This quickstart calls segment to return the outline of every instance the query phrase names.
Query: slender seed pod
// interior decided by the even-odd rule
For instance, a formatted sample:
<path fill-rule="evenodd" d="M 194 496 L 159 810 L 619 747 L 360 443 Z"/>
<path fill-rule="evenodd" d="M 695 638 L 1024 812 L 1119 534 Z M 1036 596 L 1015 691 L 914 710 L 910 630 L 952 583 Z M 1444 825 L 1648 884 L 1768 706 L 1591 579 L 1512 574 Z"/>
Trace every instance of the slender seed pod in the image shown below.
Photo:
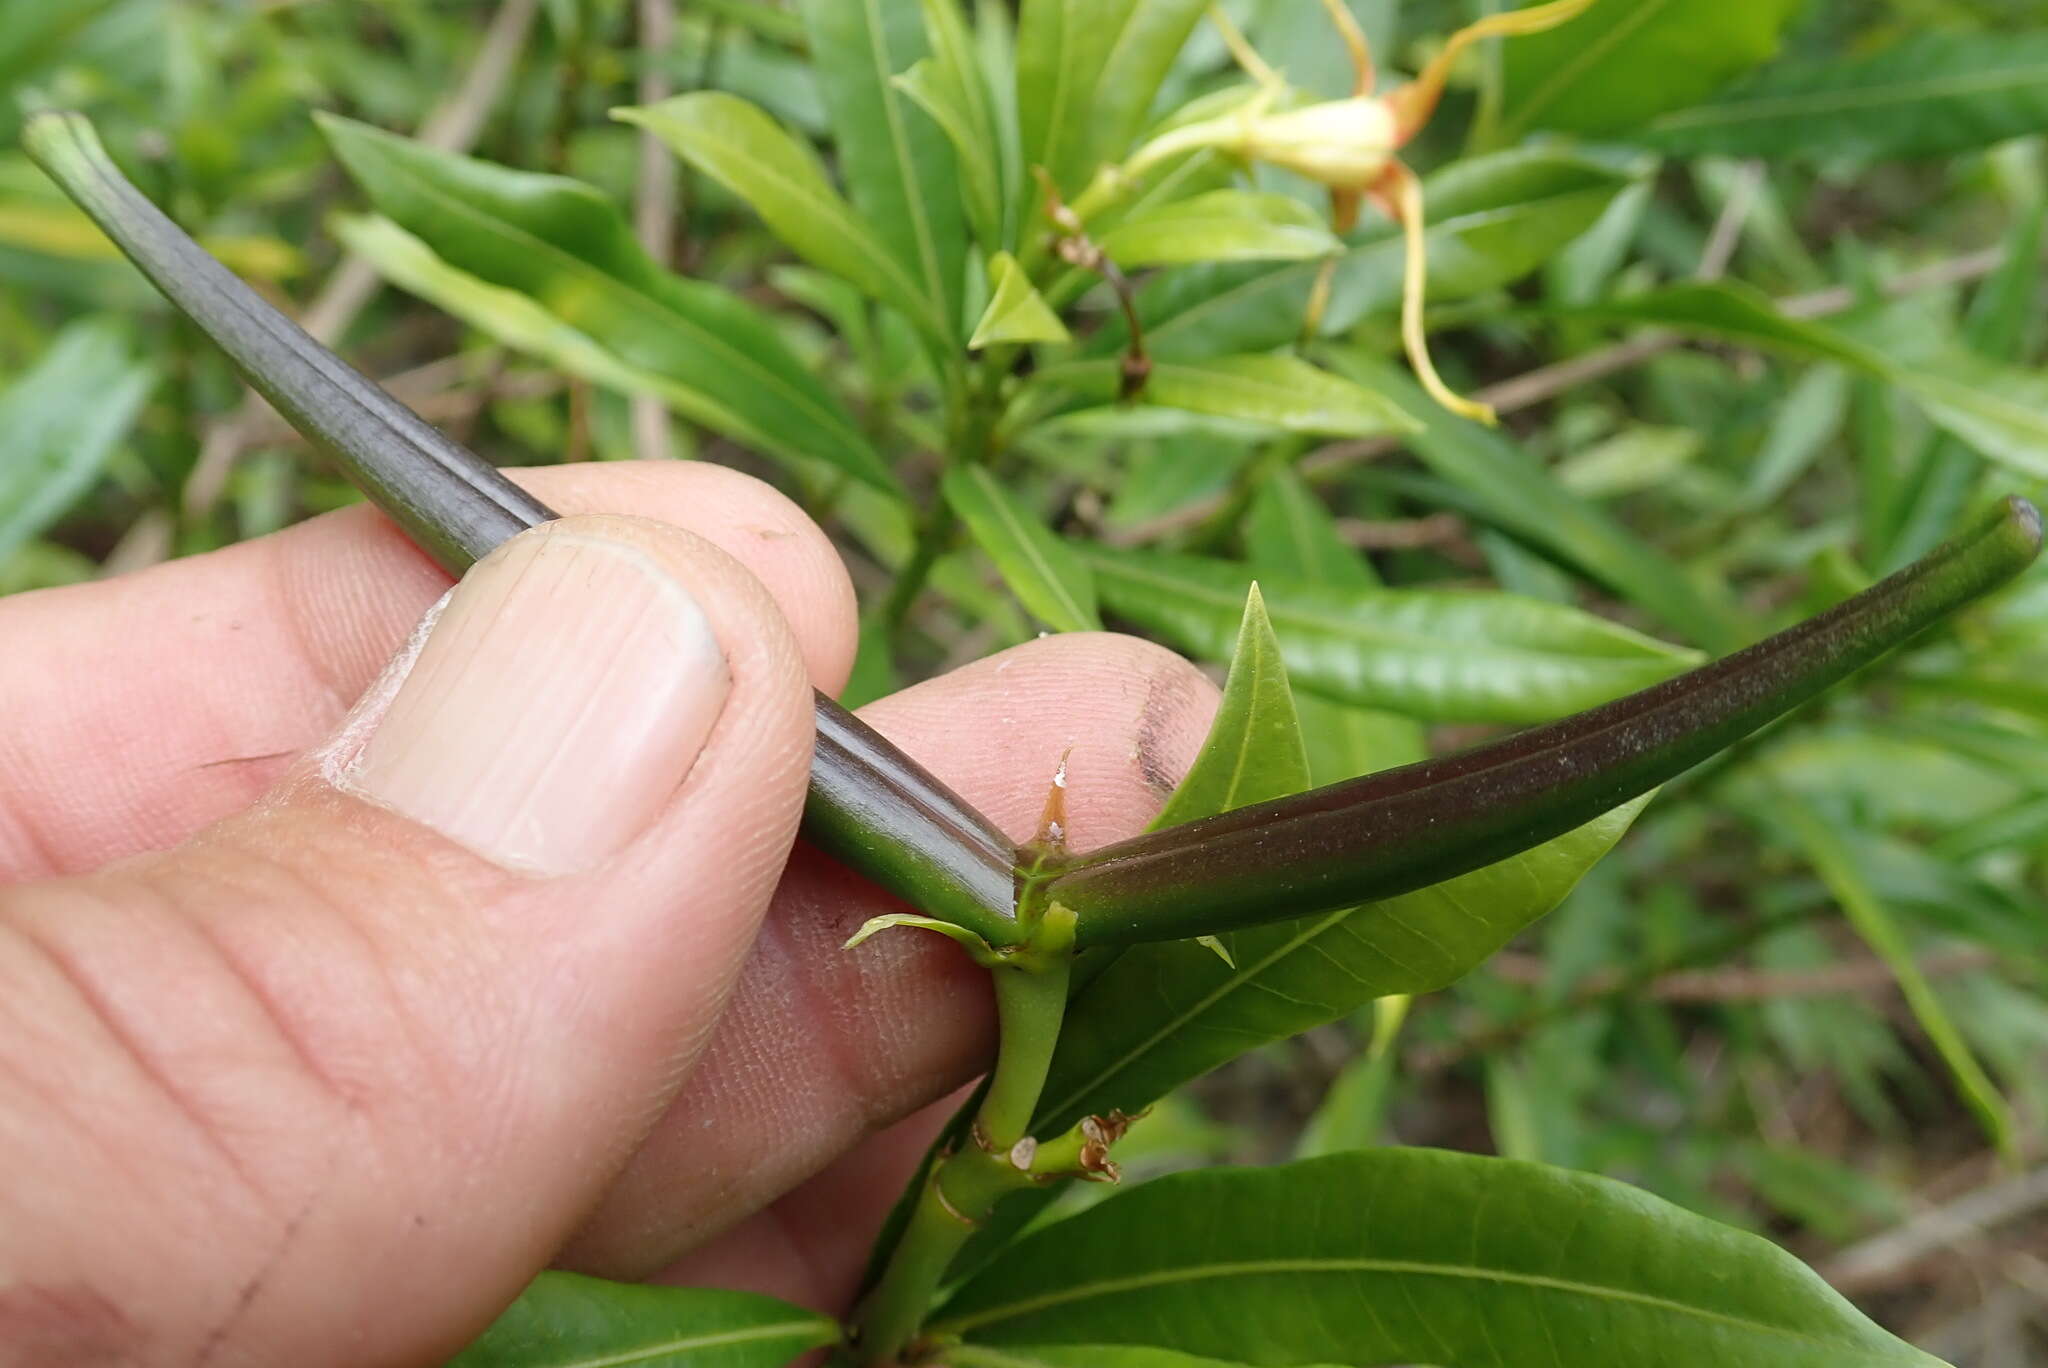
<path fill-rule="evenodd" d="M 1076 945 L 1190 937 L 1395 895 L 1466 872 L 1547 840 L 1665 781 L 1793 708 L 2015 574 L 2039 552 L 2041 520 L 2031 504 L 2008 499 L 1980 528 L 1837 608 L 1736 655 L 1600 708 L 1467 752 L 1152 834 L 1076 859 L 1018 869 L 1018 851 L 991 822 L 898 749 L 828 699 L 817 698 L 818 738 L 804 830 L 818 845 L 921 909 L 1004 948 L 1022 936 L 1015 912 L 1021 882 L 1037 908 L 1057 903 L 1075 915 Z M 46 113 L 30 120 L 23 139 L 34 157 L 178 307 L 221 345 L 252 384 L 454 574 L 508 538 L 555 515 L 482 459 L 438 432 L 311 338 L 206 254 L 121 177 L 84 118 Z"/>
<path fill-rule="evenodd" d="M 1078 946 L 1186 938 L 1387 898 L 1466 873 L 1556 837 L 1670 779 L 1791 710 L 1964 605 L 2010 580 L 2035 559 L 2041 544 L 2041 515 L 2026 501 L 2009 497 L 1969 533 L 1843 604 L 1743 651 L 1601 707 L 1475 749 L 1168 829 L 1100 850 L 1057 872 L 1035 892 L 1076 912 Z"/>
<path fill-rule="evenodd" d="M 89 121 L 77 114 L 42 113 L 29 120 L 23 140 L 30 154 L 170 300 L 220 346 L 251 385 L 442 565 L 455 575 L 515 534 L 558 516 L 482 458 L 447 437 L 311 337 L 209 255 L 119 173 Z M 820 846 L 891 891 L 1000 943 L 1013 933 L 1014 848 L 990 822 L 900 750 L 831 700 L 816 697 L 818 735 L 805 826 Z"/>

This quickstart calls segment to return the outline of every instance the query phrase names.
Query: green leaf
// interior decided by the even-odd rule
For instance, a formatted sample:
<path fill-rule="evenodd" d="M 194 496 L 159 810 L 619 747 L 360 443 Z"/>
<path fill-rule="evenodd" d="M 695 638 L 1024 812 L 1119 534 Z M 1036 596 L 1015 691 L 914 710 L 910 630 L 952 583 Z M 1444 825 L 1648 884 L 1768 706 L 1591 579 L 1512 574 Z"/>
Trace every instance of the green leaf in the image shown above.
<path fill-rule="evenodd" d="M 986 1344 L 1138 1343 L 1271 1365 L 1326 1361 L 1355 1365 L 1425 1362 L 1498 1368 L 1554 1368 L 1559 1362 L 1692 1368 L 1931 1368 L 1939 1362 L 1885 1333 L 1792 1257 L 1758 1237 L 1727 1228 L 1613 1181 L 1524 1163 L 1437 1151 L 1388 1149 L 1331 1156 L 1266 1170 L 1218 1169 L 1175 1175 L 1146 1184 L 1023 1240 L 957 1292 L 932 1324 L 935 1332 Z"/>
<path fill-rule="evenodd" d="M 486 284 L 526 295 L 563 324 L 590 339 L 626 368 L 663 377 L 665 398 L 693 394 L 693 415 L 744 443 L 793 461 L 826 460 L 880 489 L 895 490 L 895 479 L 855 423 L 754 307 L 723 288 L 664 272 L 641 250 L 618 209 L 598 191 L 572 180 L 520 172 L 444 152 L 349 121 L 321 115 L 322 130 L 378 210 L 426 244 L 447 265 Z"/>
<path fill-rule="evenodd" d="M 613 118 L 647 129 L 686 161 L 748 203 L 775 234 L 805 261 L 841 276 L 871 296 L 893 306 L 935 336 L 947 335 L 947 320 L 939 314 L 937 300 L 924 292 L 831 184 L 814 151 L 757 106 L 721 91 L 688 93 L 649 107 L 613 109 Z"/>
<path fill-rule="evenodd" d="M 1207 0 L 1025 0 L 1021 8 L 1016 51 L 1019 122 L 1026 164 L 1044 167 L 1065 194 L 1081 189 L 1101 165 L 1122 159 L 1140 134 L 1162 80 L 1206 7 Z"/>
<path fill-rule="evenodd" d="M 977 113 L 954 72 L 932 57 L 925 57 L 891 80 L 893 85 L 920 108 L 942 130 L 953 147 L 961 171 L 963 206 L 984 251 L 997 251 L 1003 239 L 1004 216 L 1003 189 L 998 178 L 989 129 L 976 127 Z M 928 12 L 936 6 L 927 0 Z M 972 72 L 978 80 L 978 66 Z"/>
<path fill-rule="evenodd" d="M 1303 1127 L 1296 1146 L 1296 1158 L 1307 1158 L 1376 1146 L 1382 1142 L 1399 1056 L 1394 1046 L 1414 1000 L 1406 995 L 1381 998 L 1373 1004 L 1374 1032 L 1368 1047 L 1346 1064 L 1327 1089 L 1321 1102 Z"/>
<path fill-rule="evenodd" d="M 492 285 L 447 264 L 424 242 L 384 217 L 341 216 L 332 227 L 343 244 L 376 267 L 384 278 L 511 347 L 538 358 L 567 373 L 622 392 L 651 394 L 662 399 L 679 413 L 716 430 L 733 431 L 746 427 L 746 417 L 727 408 L 716 395 L 681 385 L 662 374 L 629 365 L 596 340 L 574 328 L 526 294 Z"/>
<path fill-rule="evenodd" d="M 1016 192 L 1018 154 L 1014 131 L 1001 116 L 983 59 L 957 0 L 922 0 L 924 27 L 931 53 L 893 80 L 941 128 L 953 146 L 962 185 L 963 204 L 984 251 L 993 252 L 1006 242 L 1012 197 Z"/>
<path fill-rule="evenodd" d="M 1572 608 L 1492 592 L 1422 589 L 1345 589 L 1271 578 L 1262 581 L 1266 602 L 1296 686 L 1367 707 L 1379 707 L 1430 720 L 1539 721 L 1669 678 L 1698 657 Z M 1105 605 L 1193 655 L 1218 660 L 1229 652 L 1248 575 L 1242 566 L 1191 557 L 1085 548 Z"/>
<path fill-rule="evenodd" d="M 1410 432 L 1415 423 L 1392 403 L 1370 389 L 1291 356 L 1267 353 L 1190 361 L 1154 361 L 1137 399 L 1142 404 L 1255 424 L 1276 431 L 1316 435 L 1360 437 Z M 1069 391 L 1094 400 L 1115 400 L 1122 387 L 1122 364 L 1114 359 L 1069 362 L 1043 369 L 1033 381 L 1036 388 Z"/>
<path fill-rule="evenodd" d="M 483 1336 L 451 1361 L 448 1368 L 728 1368 L 780 1368 L 807 1351 L 837 1343 L 840 1330 L 830 1318 L 769 1297 L 733 1291 L 619 1283 L 563 1272 L 543 1272 Z"/>
<path fill-rule="evenodd" d="M 2008 1158 L 2018 1161 L 2011 1109 L 1948 1014 L 1919 965 L 1912 944 L 1831 823 L 1804 800 L 1773 802 L 1766 809 L 1771 827 L 1796 841 L 1827 885 L 1860 937 L 1888 966 L 1914 1016 L 1947 1067 L 1964 1102 L 1992 1142 Z"/>
<path fill-rule="evenodd" d="M 1739 504 L 1745 511 L 1756 512 L 1772 506 L 1807 471 L 1842 430 L 1848 414 L 1850 391 L 1849 376 L 1837 365 L 1815 366 L 1799 379 L 1781 405 L 1744 484 Z"/>
<path fill-rule="evenodd" d="M 1185 940 L 1130 946 L 1092 980 L 1071 1005 L 1033 1128 L 1053 1135 L 1086 1116 L 1119 1106 L 1130 1112 L 1246 1051 L 1344 1017 L 1377 998 L 1436 991 L 1464 976 L 1554 907 L 1622 835 L 1648 800 L 1646 796 L 1530 851 L 1437 885 L 1366 906 L 1221 935 L 1235 968 Z"/>
<path fill-rule="evenodd" d="M 1310 783 L 1308 758 L 1302 742 L 1286 668 L 1257 583 L 1249 588 L 1224 690 L 1207 738 L 1192 767 L 1150 826 L 1156 830 L 1304 790 Z"/>
<path fill-rule="evenodd" d="M 1247 558 L 1256 569 L 1303 581 L 1346 588 L 1367 589 L 1380 587 L 1380 580 L 1367 560 L 1344 541 L 1328 508 L 1293 470 L 1283 467 L 1261 476 L 1249 507 L 1244 530 Z"/>
<path fill-rule="evenodd" d="M 1778 64 L 1707 103 L 1668 113 L 1652 122 L 1640 141 L 1672 154 L 1863 161 L 1953 155 L 2048 129 L 2048 33 L 1995 33 L 1917 32 L 1875 54 Z"/>
<path fill-rule="evenodd" d="M 155 370 L 135 358 L 130 335 L 112 319 L 89 318 L 72 324 L 59 333 L 36 363 L 0 393 L 0 440 L 8 453 L 0 466 L 0 563 L 10 560 L 21 547 L 63 516 L 95 483 L 132 425 L 157 381 Z"/>
<path fill-rule="evenodd" d="M 1227 188 L 1172 202 L 1126 220 L 1100 237 L 1099 246 L 1124 269 L 1203 262 L 1275 260 L 1321 260 L 1343 251 L 1343 244 L 1311 208 L 1290 196 Z"/>
<path fill-rule="evenodd" d="M 1993 461 L 2035 478 L 2048 477 L 2048 380 L 2037 371 L 1999 365 L 1955 346 L 1933 356 L 1885 361 L 1885 375 L 1917 403 L 1931 422 Z"/>
<path fill-rule="evenodd" d="M 1057 631 L 1101 630 L 1092 572 L 1077 556 L 994 478 L 980 466 L 967 466 L 948 472 L 943 483 L 944 498 L 966 524 L 976 543 L 994 560 L 1005 581 L 1032 614 Z"/>
<path fill-rule="evenodd" d="M 992 296 L 967 345 L 976 350 L 1000 343 L 1061 343 L 1070 340 L 1066 327 L 1031 283 L 1023 269 L 1009 252 L 998 252 L 989 262 Z"/>
<path fill-rule="evenodd" d="M 2019 209 L 2005 239 L 2006 260 L 1973 297 L 1964 321 L 1961 340 L 1968 353 L 1981 361 L 2008 363 L 2025 361 L 2033 342 L 2034 305 L 2043 278 L 2042 245 L 2048 234 L 2048 199 L 2035 198 Z M 1904 519 L 1887 552 L 1872 568 L 1887 574 L 1926 552 L 1959 522 L 1981 479 L 1983 461 L 1977 452 L 1950 431 L 1927 440 L 1911 472 Z"/>
<path fill-rule="evenodd" d="M 1242 1365 L 1152 1347 L 1101 1345 L 1064 1345 L 997 1348 L 979 1345 L 963 1345 L 946 1352 L 950 1368 L 1246 1368 Z"/>
<path fill-rule="evenodd" d="M 1697 103 L 1729 79 L 1775 55 L 1784 27 L 1801 6 L 1801 0 L 1748 0 L 1720 5 L 1699 0 L 1602 0 L 1579 17 L 1545 33 L 1510 40 L 1503 45 L 1504 89 L 1498 132 L 1507 141 L 1535 128 L 1586 134 L 1629 133 L 1664 111 Z"/>
<path fill-rule="evenodd" d="M 78 32 L 111 6 L 112 0 L 85 0 L 59 5 L 35 3 L 31 0 L 15 0 L 11 3 L 0 3 L 0 90 L 12 90 L 45 63 L 61 55 Z M 12 131 L 16 116 L 15 101 L 10 99 L 0 111 L 0 131 Z"/>
<path fill-rule="evenodd" d="M 1292 470 L 1280 466 L 1260 478 L 1243 528 L 1248 563 L 1256 573 L 1346 589 L 1375 589 L 1380 582 L 1367 560 L 1345 543 L 1328 508 Z M 1295 700 L 1315 784 L 1324 785 L 1422 759 L 1428 751 L 1421 723 L 1399 715 L 1340 703 L 1313 695 L 1302 695 Z"/>
<path fill-rule="evenodd" d="M 1529 273 L 1590 227 L 1632 179 L 1600 163 L 1554 152 L 1517 151 L 1459 161 L 1426 179 L 1430 300 L 1440 305 L 1498 288 Z M 1288 345 L 1300 336 L 1322 261 L 1283 264 L 1231 263 L 1192 266 L 1168 271 L 1139 290 L 1139 302 L 1150 354 L 1158 360 L 1190 360 Z M 1404 248 L 1397 226 L 1373 215 L 1337 261 L 1322 327 L 1325 336 L 1347 332 L 1368 315 L 1393 312 L 1399 306 Z M 1125 346 L 1128 335 L 1120 322 L 1104 328 L 1088 349 L 1094 355 L 1109 355 Z"/>
<path fill-rule="evenodd" d="M 1911 339 L 1909 350 L 1895 356 L 1842 330 L 1787 316 L 1763 293 L 1733 282 L 1679 284 L 1567 311 L 1570 315 L 1652 323 L 1805 357 L 1835 361 L 1898 387 L 1916 402 L 1932 422 L 1992 459 L 2034 477 L 2048 476 L 2048 381 L 2032 372 L 1987 361 L 1958 347 L 1928 349 L 1921 339 Z"/>
<path fill-rule="evenodd" d="M 1569 492 L 1587 499 L 1610 499 L 1666 486 L 1704 453 L 1706 438 L 1690 428 L 1631 423 L 1609 437 L 1560 461 L 1554 470 L 1555 479 Z"/>
<path fill-rule="evenodd" d="M 1557 311 L 1563 317 L 1653 323 L 1744 343 L 1789 351 L 1798 355 L 1841 362 L 1873 374 L 1884 373 L 1883 359 L 1873 348 L 1823 324 L 1794 318 L 1780 311 L 1775 302 L 1756 288 L 1735 282 L 1687 282 Z"/>
<path fill-rule="evenodd" d="M 928 54 L 919 0 L 804 0 L 801 5 L 815 65 L 832 122 L 841 169 L 853 201 L 945 323 L 947 337 L 961 331 L 966 239 L 956 158 L 943 131 L 894 84 L 893 78 Z"/>

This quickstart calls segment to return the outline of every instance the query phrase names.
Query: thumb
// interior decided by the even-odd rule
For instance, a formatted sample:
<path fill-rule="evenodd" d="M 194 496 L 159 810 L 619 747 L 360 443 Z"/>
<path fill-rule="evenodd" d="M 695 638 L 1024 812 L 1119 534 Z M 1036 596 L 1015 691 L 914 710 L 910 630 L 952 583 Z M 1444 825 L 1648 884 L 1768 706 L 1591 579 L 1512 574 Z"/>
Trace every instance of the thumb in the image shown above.
<path fill-rule="evenodd" d="M 40 1175 L 0 1195 L 0 1341 L 33 1362 L 394 1363 L 438 1361 L 486 1324 L 593 1204 L 686 1072 L 751 941 L 792 839 L 805 789 L 813 724 L 799 651 L 765 590 L 732 560 L 687 532 L 635 519 L 577 517 L 522 535 L 476 566 L 436 611 L 342 730 L 269 799 L 176 851 L 90 877 L 0 893 L 0 1171 Z"/>

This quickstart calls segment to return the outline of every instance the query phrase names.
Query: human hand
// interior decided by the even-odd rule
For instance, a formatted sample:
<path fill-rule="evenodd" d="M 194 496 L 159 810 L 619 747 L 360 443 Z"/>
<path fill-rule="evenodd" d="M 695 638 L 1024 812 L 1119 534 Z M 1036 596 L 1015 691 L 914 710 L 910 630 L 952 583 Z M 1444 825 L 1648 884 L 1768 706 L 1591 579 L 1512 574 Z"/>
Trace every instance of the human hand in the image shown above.
<path fill-rule="evenodd" d="M 474 572 L 387 672 L 446 578 L 367 508 L 120 580 L 0 601 L 0 958 L 0 1364 L 431 1364 L 460 1348 L 550 1260 L 610 1275 L 747 1287 L 836 1310 L 850 1293 L 867 1242 L 938 1119 L 916 1113 L 985 1067 L 992 1034 L 985 976 L 940 938 L 898 932 L 843 953 L 849 931 L 889 906 L 883 895 L 791 841 L 802 804 L 811 739 L 810 687 L 837 691 L 854 650 L 853 600 L 836 553 L 796 508 L 756 482 L 710 466 L 663 464 L 526 471 L 538 494 L 564 511 L 631 510 L 638 518 L 576 517 L 521 537 Z M 1212 686 L 1177 657 L 1128 638 L 1075 635 L 1038 641 L 877 703 L 863 715 L 1013 833 L 1028 834 L 1060 754 L 1071 746 L 1071 826 L 1082 846 L 1133 834 L 1192 759 L 1215 702 Z"/>

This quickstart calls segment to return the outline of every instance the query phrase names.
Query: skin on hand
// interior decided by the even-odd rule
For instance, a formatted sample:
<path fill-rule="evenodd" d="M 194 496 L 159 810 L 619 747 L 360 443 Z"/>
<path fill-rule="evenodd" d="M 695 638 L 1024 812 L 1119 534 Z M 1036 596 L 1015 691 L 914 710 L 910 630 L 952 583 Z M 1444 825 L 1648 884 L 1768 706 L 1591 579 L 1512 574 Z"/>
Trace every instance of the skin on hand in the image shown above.
<path fill-rule="evenodd" d="M 752 1288 L 842 1310 L 874 1227 L 944 1108 L 913 1115 L 985 1067 L 992 1034 L 984 976 L 939 938 L 898 934 L 843 953 L 844 937 L 889 901 L 808 851 L 781 867 L 809 755 L 808 688 L 841 685 L 855 641 L 851 596 L 833 548 L 793 505 L 745 476 L 682 463 L 524 471 L 537 493 L 566 512 L 623 508 L 687 531 L 593 523 L 604 534 L 646 539 L 711 618 L 733 674 L 723 714 L 652 834 L 605 869 L 557 881 L 494 869 L 432 832 L 333 790 L 295 758 L 327 737 L 446 587 L 445 578 L 375 515 L 361 509 L 125 579 L 0 601 L 0 683 L 14 720 L 0 741 L 0 1160 L 38 1181 L 0 1196 L 0 1362 L 404 1363 L 437 1361 L 481 1327 L 541 1264 Z M 1035 642 L 874 705 L 866 717 L 1018 836 L 1029 834 L 1048 777 L 1069 745 L 1075 841 L 1092 846 L 1139 831 L 1198 749 L 1215 697 L 1202 675 L 1162 650 L 1121 637 L 1074 636 Z"/>

